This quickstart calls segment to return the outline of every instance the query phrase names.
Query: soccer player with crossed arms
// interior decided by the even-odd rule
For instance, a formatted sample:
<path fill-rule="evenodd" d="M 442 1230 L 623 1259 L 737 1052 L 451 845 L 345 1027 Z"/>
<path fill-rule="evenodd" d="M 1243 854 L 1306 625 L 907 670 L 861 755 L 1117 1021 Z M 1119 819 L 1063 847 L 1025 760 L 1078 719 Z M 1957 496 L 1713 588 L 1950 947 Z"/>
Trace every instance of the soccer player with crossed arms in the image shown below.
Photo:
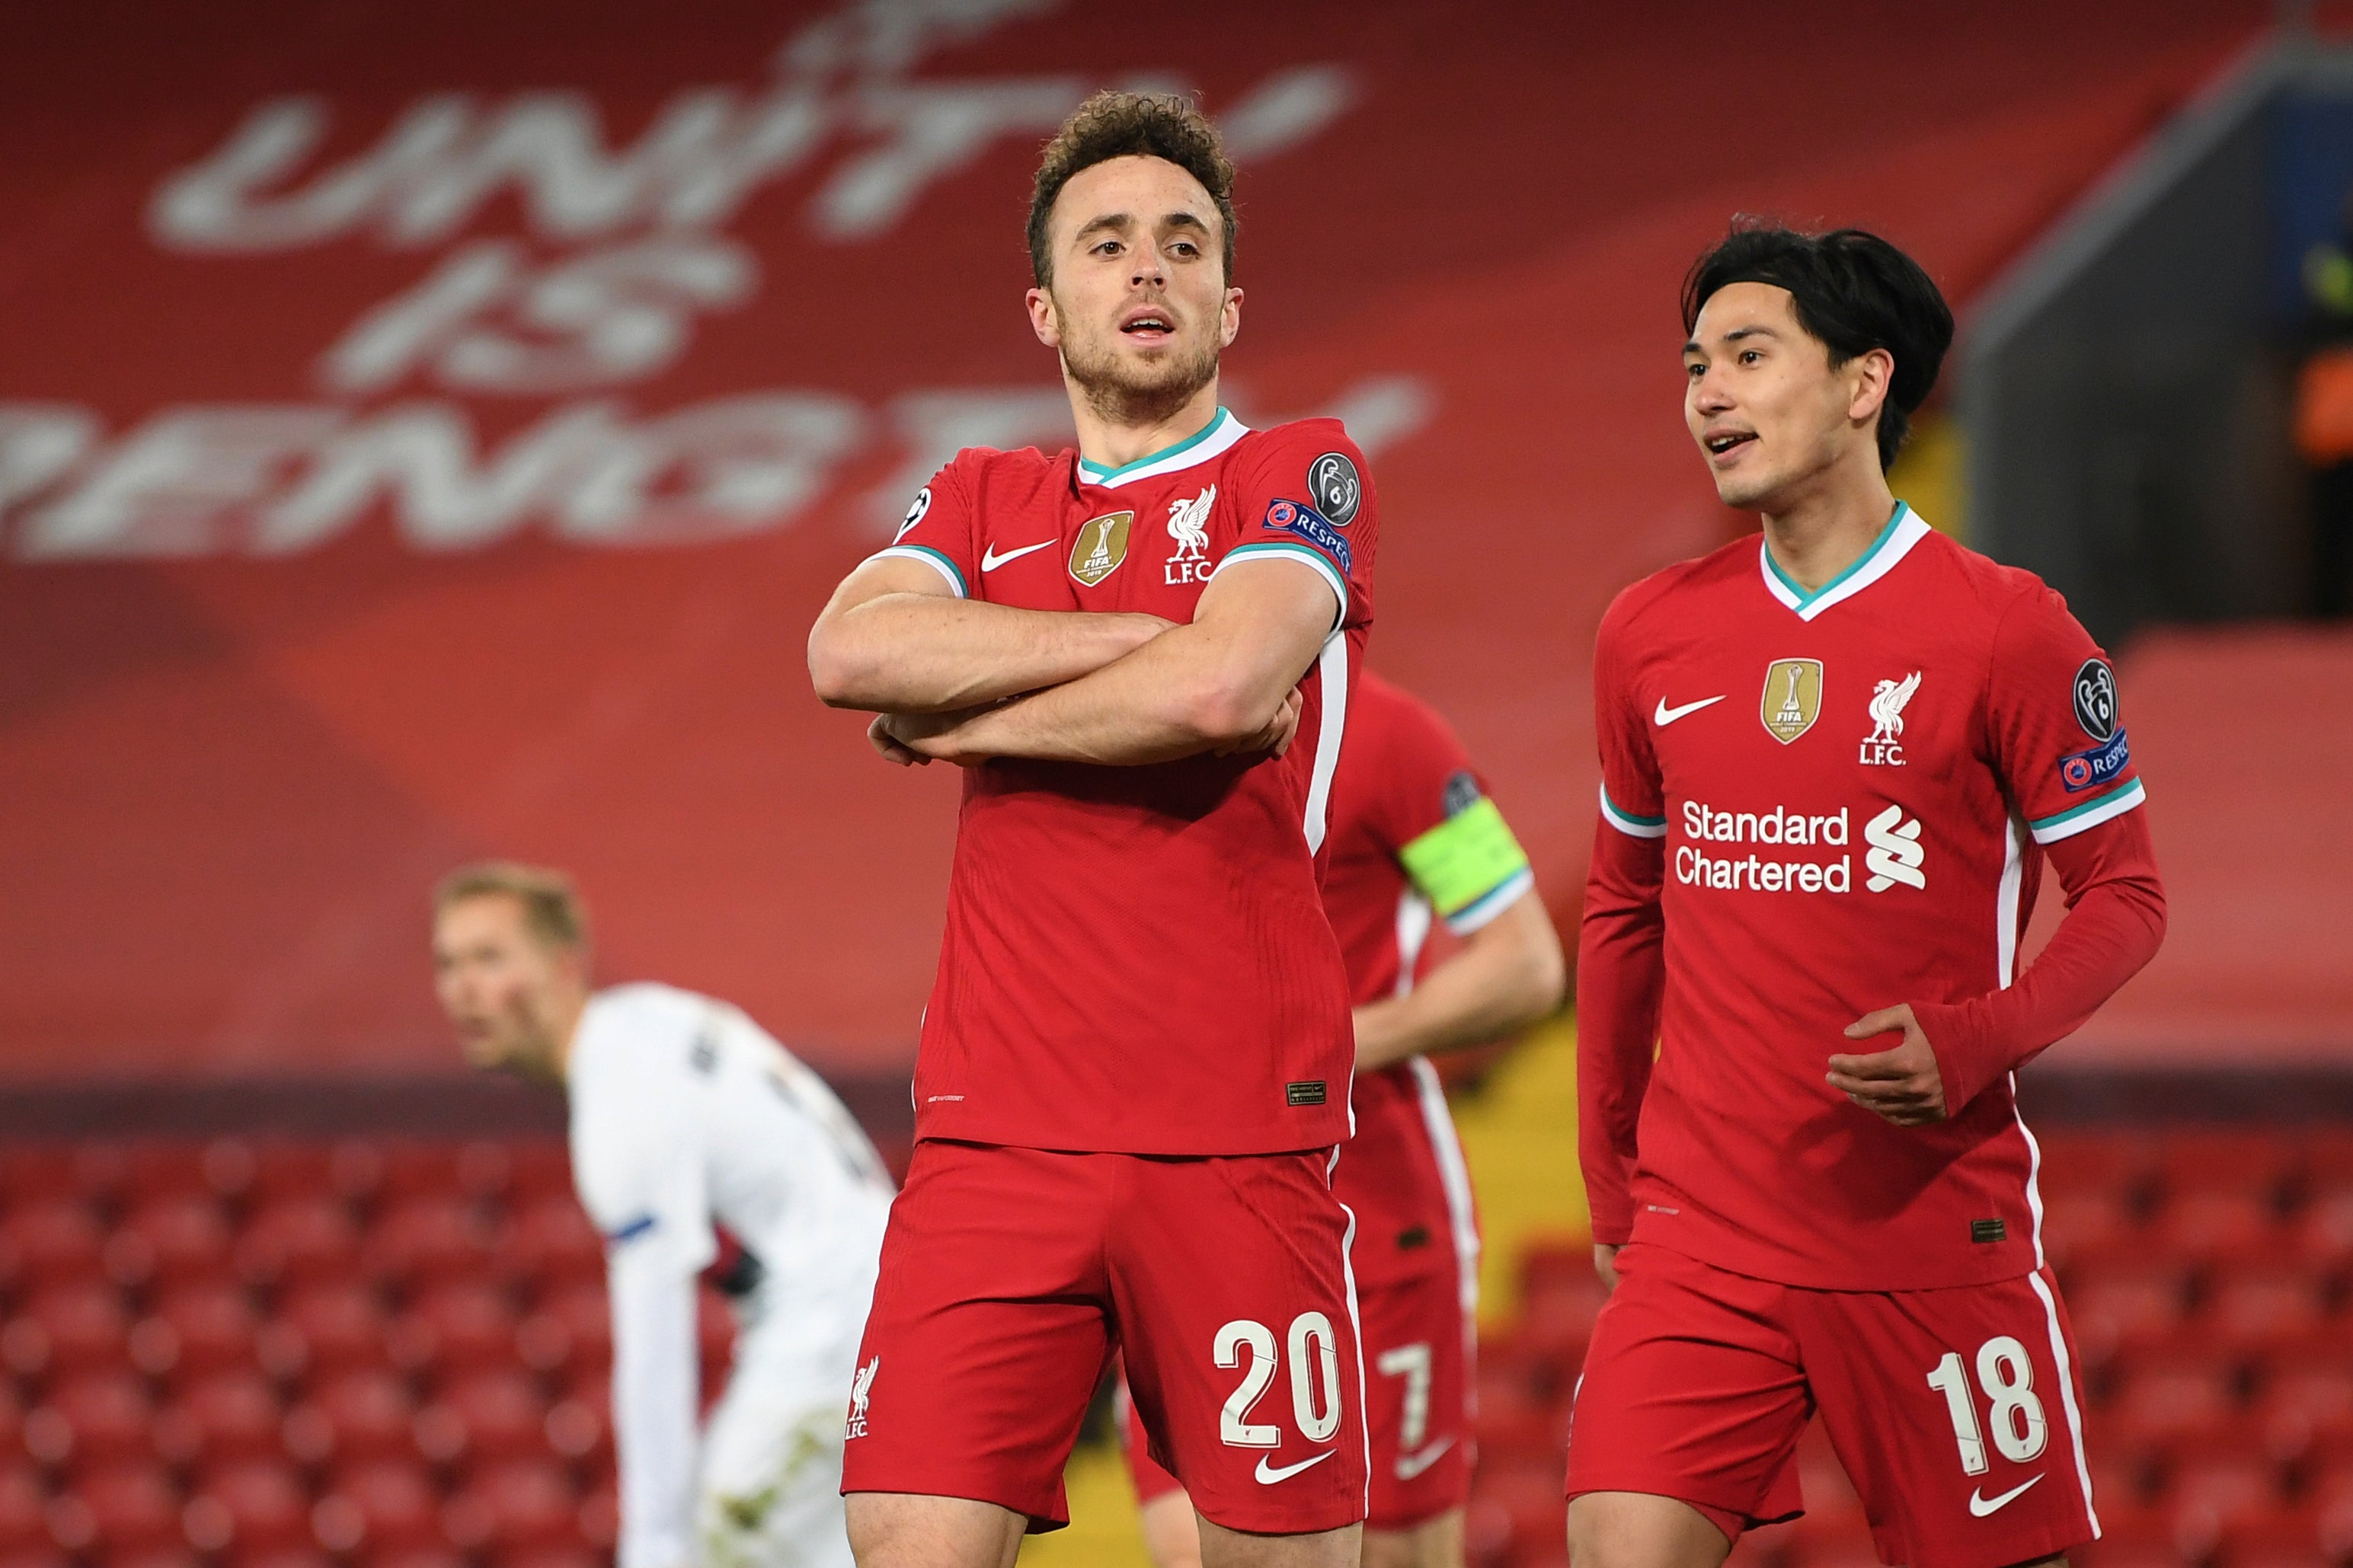
<path fill-rule="evenodd" d="M 1352 1254 L 1366 1368 L 1370 1489 L 1362 1559 L 1365 1568 L 1461 1568 L 1464 1511 L 1472 1470 L 1475 1310 L 1480 1240 L 1465 1163 L 1430 1054 L 1498 1037 L 1557 1008 L 1565 984 L 1563 952 L 1526 858 L 1446 721 L 1413 694 L 1368 672 L 1357 682 L 1346 745 L 1334 779 L 1324 904 L 1348 964 L 1356 1037 L 1356 1131 L 1336 1169 L 1334 1188 L 1358 1221 Z M 1147 1546 L 1159 1568 L 1192 1568 L 1200 1562 L 1190 1500 L 1130 1424 L 1124 1436 Z M 1442 921 L 1462 944 L 1440 963 L 1429 963 L 1433 920 Z"/>
<path fill-rule="evenodd" d="M 843 1469 L 850 1540 L 862 1568 L 1007 1568 L 1026 1531 L 1067 1521 L 1060 1472 L 1115 1343 L 1144 1420 L 1191 1487 L 1208 1564 L 1352 1565 L 1366 1507 L 1364 1384 L 1347 1262 L 1350 1221 L 1329 1176 L 1347 1127 L 1353 1044 L 1345 971 L 1318 893 L 1330 793 L 1369 618 L 1378 500 L 1355 444 L 1329 419 L 1250 431 L 1218 405 L 1219 355 L 1240 328 L 1230 167 L 1208 121 L 1185 100 L 1107 92 L 1084 104 L 1045 150 L 1030 208 L 1031 327 L 1058 353 L 1079 437 L 1076 451 L 961 452 L 917 498 L 896 541 L 846 578 L 810 634 L 809 668 L 823 700 L 877 712 L 870 736 L 891 762 L 948 761 L 965 769 L 940 968 L 923 1022 L 914 1084 L 917 1148 L 891 1219 L 849 1412 Z"/>
<path fill-rule="evenodd" d="M 1746 1527 L 1798 1511 L 1791 1452 L 1818 1408 L 1888 1563 L 1960 1568 L 2052 1562 L 2099 1532 L 2084 1454 L 2074 1348 L 2042 1247 L 2037 1146 L 2016 1110 L 2014 1071 L 2075 1028 L 2153 955 L 2165 909 L 2110 664 L 2052 589 L 1939 535 L 1891 493 L 1884 475 L 1951 340 L 1950 311 L 1921 268 L 1873 235 L 1741 226 L 1695 264 L 1683 292 L 1685 420 L 1725 502 L 1761 513 L 1764 531 L 1627 588 L 1604 616 L 1594 664 L 1603 795 L 1578 958 L 1580 1132 L 1599 1272 L 1610 1283 L 1576 1400 L 1567 1465 L 1567 1538 L 1575 1568 L 1713 1568 Z M 2018 949 L 2048 862 L 2069 908 L 2046 950 L 2021 967 Z"/>

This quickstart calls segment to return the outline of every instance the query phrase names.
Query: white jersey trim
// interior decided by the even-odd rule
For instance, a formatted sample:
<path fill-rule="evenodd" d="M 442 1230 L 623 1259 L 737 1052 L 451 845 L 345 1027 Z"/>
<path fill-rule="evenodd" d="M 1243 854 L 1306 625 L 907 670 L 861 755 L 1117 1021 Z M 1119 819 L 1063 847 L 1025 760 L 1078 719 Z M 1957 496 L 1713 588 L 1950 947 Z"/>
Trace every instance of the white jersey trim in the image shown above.
<path fill-rule="evenodd" d="M 2006 823 L 2004 837 L 2005 858 L 1997 894 L 1997 965 L 1999 988 L 2008 989 L 2015 982 L 2019 930 L 2019 910 L 2022 883 L 2024 836 L 2020 823 L 2014 816 Z"/>
<path fill-rule="evenodd" d="M 1899 500 L 1889 523 L 1862 557 L 1820 589 L 1809 595 L 1789 579 L 1774 560 L 1768 544 L 1760 538 L 1759 550 L 1760 569 L 1767 592 L 1803 620 L 1810 622 L 1830 607 L 1855 595 L 1887 574 L 1931 530 L 1906 503 Z"/>
<path fill-rule="evenodd" d="M 2136 779 L 2105 795 L 2071 809 L 2029 824 L 2036 843 L 2043 845 L 2058 842 L 2121 816 L 2145 803 L 2146 795 L 2142 781 Z"/>
<path fill-rule="evenodd" d="M 1419 1107 L 1445 1194 L 1458 1264 L 1458 1293 L 1465 1315 L 1475 1314 L 1478 1296 L 1478 1277 L 1482 1243 L 1477 1228 L 1475 1201 L 1464 1155 L 1438 1074 L 1426 1057 L 1415 1057 L 1409 1064 L 1417 1084 Z"/>
<path fill-rule="evenodd" d="M 1663 839 L 1667 833 L 1667 819 L 1662 816 L 1656 818 L 1643 817 L 1628 813 L 1616 806 L 1609 798 L 1605 784 L 1599 787 L 1599 798 L 1603 817 L 1612 826 L 1631 837 L 1648 839 Z"/>
<path fill-rule="evenodd" d="M 936 570 L 947 583 L 955 596 L 961 598 L 969 596 L 966 586 L 955 566 L 942 552 L 923 546 L 896 545 L 884 549 L 869 557 L 870 561 L 890 558 L 919 561 Z"/>
<path fill-rule="evenodd" d="M 1181 470 L 1221 456 L 1251 430 L 1221 406 L 1209 425 L 1198 434 L 1163 451 L 1116 468 L 1105 468 L 1082 458 L 1078 460 L 1079 478 L 1086 484 L 1107 489 L 1118 489 L 1131 483 Z"/>
<path fill-rule="evenodd" d="M 1356 1286 L 1352 1264 L 1353 1249 L 1358 1224 L 1354 1210 L 1335 1197 L 1346 1221 L 1341 1251 L 1342 1268 L 1355 1348 L 1356 1389 L 1362 1450 L 1367 1457 L 1364 1504 L 1368 1511 L 1371 1473 L 1368 1413 L 1366 1404 L 1363 1333 Z M 1326 1178 L 1329 1188 L 1341 1155 L 1342 1146 L 1335 1144 L 1327 1164 Z M 1351 1134 L 1355 1131 L 1351 1108 Z"/>
<path fill-rule="evenodd" d="M 2073 1459 L 2088 1522 L 2095 1541 L 2104 1534 L 2094 1506 L 2081 1417 L 2076 1400 L 2072 1363 L 2059 1321 L 2054 1297 L 2039 1271 L 2027 1277 L 2031 1287 L 2044 1307 L 2051 1347 L 2059 1379 L 2062 1405 L 2069 1428 Z"/>
<path fill-rule="evenodd" d="M 1329 795 L 1344 737 L 1350 679 L 1345 633 L 1337 629 L 1327 637 L 1317 662 L 1321 707 L 1316 751 L 1303 818 L 1304 832 L 1310 853 L 1320 852 L 1327 832 Z"/>

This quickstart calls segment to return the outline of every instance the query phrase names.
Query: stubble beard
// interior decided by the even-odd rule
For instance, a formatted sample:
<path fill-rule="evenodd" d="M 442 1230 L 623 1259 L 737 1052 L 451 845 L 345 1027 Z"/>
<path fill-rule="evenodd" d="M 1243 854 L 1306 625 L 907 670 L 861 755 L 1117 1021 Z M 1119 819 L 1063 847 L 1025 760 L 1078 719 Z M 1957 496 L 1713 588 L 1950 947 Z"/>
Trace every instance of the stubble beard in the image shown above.
<path fill-rule="evenodd" d="M 1219 373 L 1219 347 L 1213 337 L 1189 352 L 1178 346 L 1155 366 L 1137 366 L 1123 360 L 1113 345 L 1093 338 L 1063 346 L 1064 371 L 1096 416 L 1114 425 L 1146 426 L 1159 423 L 1174 416 Z"/>

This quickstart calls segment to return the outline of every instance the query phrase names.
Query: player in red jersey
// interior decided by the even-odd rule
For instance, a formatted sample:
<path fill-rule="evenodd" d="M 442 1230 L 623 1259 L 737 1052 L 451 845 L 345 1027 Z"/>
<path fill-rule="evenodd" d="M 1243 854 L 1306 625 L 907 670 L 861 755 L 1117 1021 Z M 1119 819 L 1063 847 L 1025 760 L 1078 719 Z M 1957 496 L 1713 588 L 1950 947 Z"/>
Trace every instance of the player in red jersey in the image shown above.
<path fill-rule="evenodd" d="M 2013 1070 L 2077 1026 L 2156 952 L 2165 910 L 2109 664 L 2053 591 L 1935 533 L 1890 491 L 1883 474 L 1950 342 L 1951 316 L 1926 273 L 1874 236 L 1740 227 L 1697 263 L 1684 287 L 1686 420 L 1726 503 L 1760 511 L 1765 533 L 1658 574 L 1620 594 L 1601 625 L 1594 676 L 1604 795 L 1579 951 L 1581 1144 L 1600 1272 L 1612 1281 L 1577 1394 L 1568 1458 L 1568 1543 L 1577 1568 L 1674 1568 L 1720 1563 L 1743 1527 L 1796 1509 L 1788 1457 L 1816 1407 L 1865 1505 L 1883 1559 L 1917 1568 L 1985 1568 L 2049 1560 L 2097 1535 L 2069 1330 L 2041 1249 L 2036 1147 L 2015 1109 Z M 2048 858 L 2069 908 L 2048 948 L 2021 972 L 2017 950 Z"/>
<path fill-rule="evenodd" d="M 1334 1188 L 1357 1219 L 1353 1253 L 1366 1378 L 1371 1496 L 1361 1559 L 1365 1568 L 1459 1568 L 1463 1560 L 1462 1511 L 1472 1469 L 1472 1359 L 1479 1239 L 1467 1171 L 1430 1054 L 1500 1037 L 1556 1009 L 1566 980 L 1560 944 L 1525 857 L 1445 720 L 1411 694 L 1366 672 L 1359 679 L 1333 788 L 1324 904 L 1348 967 L 1356 1040 L 1356 1132 L 1337 1167 Z M 1161 1568 L 1199 1562 L 1192 1510 L 1179 1482 L 1153 1459 L 1131 1423 L 1126 1446 L 1148 1545 Z M 1435 918 L 1463 942 L 1441 964 L 1430 964 L 1427 941 Z"/>
<path fill-rule="evenodd" d="M 1134 1398 L 1191 1484 L 1210 1563 L 1353 1563 L 1365 1508 L 1363 1381 L 1345 1260 L 1349 1217 L 1329 1185 L 1347 1116 L 1352 1044 L 1345 972 L 1318 893 L 1328 796 L 1371 607 L 1378 506 L 1360 454 L 1333 420 L 1250 431 L 1217 405 L 1218 355 L 1239 329 L 1229 167 L 1207 121 L 1183 100 L 1108 92 L 1085 104 L 1045 151 L 1030 215 L 1032 326 L 1060 355 L 1079 434 L 1078 451 L 961 452 L 918 497 L 894 543 L 849 574 L 811 632 L 810 670 L 825 701 L 875 710 L 874 744 L 892 761 L 947 760 L 966 767 L 940 967 L 923 1019 L 914 1085 L 918 1148 L 892 1217 L 849 1416 L 844 1479 L 853 1545 L 865 1568 L 995 1568 L 1013 1562 L 1022 1532 L 1066 1521 L 1060 1471 L 1113 1342 L 1123 1349 Z"/>

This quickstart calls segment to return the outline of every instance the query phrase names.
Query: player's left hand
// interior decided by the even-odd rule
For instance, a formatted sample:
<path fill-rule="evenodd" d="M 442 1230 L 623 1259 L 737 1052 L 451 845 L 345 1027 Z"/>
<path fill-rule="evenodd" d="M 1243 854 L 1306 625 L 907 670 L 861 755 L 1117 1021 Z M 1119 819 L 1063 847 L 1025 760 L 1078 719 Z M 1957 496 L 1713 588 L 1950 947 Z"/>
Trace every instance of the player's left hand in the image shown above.
<path fill-rule="evenodd" d="M 1900 1030 L 1903 1041 L 1890 1049 L 1868 1055 L 1839 1054 L 1829 1058 L 1827 1080 L 1853 1103 L 1900 1127 L 1920 1126 L 1941 1121 L 1948 1116 L 1936 1053 L 1908 1004 L 1869 1013 L 1843 1030 L 1848 1038 L 1859 1041 Z"/>
<path fill-rule="evenodd" d="M 953 733 L 971 714 L 971 710 L 917 714 L 886 713 L 878 715 L 870 726 L 869 738 L 881 756 L 901 765 L 921 765 L 934 760 L 944 760 L 962 765 L 975 765 L 983 759 L 964 754 L 954 740 Z"/>

